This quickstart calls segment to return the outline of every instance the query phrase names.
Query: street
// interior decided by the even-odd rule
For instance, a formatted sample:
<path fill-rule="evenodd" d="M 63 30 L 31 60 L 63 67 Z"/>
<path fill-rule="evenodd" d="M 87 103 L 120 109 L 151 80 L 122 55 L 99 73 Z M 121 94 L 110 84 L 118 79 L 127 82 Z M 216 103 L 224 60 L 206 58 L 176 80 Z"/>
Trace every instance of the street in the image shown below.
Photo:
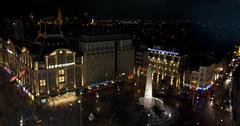
<path fill-rule="evenodd" d="M 69 125 L 74 126 L 78 126 L 82 123 L 82 126 L 145 126 L 149 118 L 145 117 L 143 108 L 138 105 L 138 99 L 143 96 L 144 92 L 144 82 L 133 83 L 125 82 L 120 82 L 111 85 L 100 90 L 94 90 L 91 92 L 83 94 L 81 97 L 73 96 L 69 96 L 68 98 L 64 98 L 63 102 L 55 102 L 43 105 L 36 110 L 36 115 L 38 115 L 42 122 L 38 124 L 40 126 L 65 126 Z M 163 100 L 165 105 L 170 107 L 173 111 L 172 115 L 174 119 L 170 120 L 170 124 L 174 126 L 179 126 L 183 125 L 190 126 L 207 126 L 205 125 L 214 126 L 228 126 L 230 121 L 229 120 L 229 114 L 224 111 L 218 111 L 214 109 L 210 106 L 208 101 L 203 97 L 199 98 L 198 102 L 192 105 L 192 100 L 186 99 L 176 96 L 164 95 L 166 96 L 158 97 Z M 36 125 L 35 120 L 27 120 L 28 117 L 26 113 L 30 113 L 31 111 L 30 107 L 25 104 L 23 99 L 16 94 L 16 89 L 12 83 L 6 83 L 7 84 L 2 85 L 0 91 L 0 102 L 5 104 L 0 104 L 1 120 L 1 125 L 7 125 L 14 126 L 19 124 L 20 115 L 24 115 L 25 121 L 24 125 Z"/>

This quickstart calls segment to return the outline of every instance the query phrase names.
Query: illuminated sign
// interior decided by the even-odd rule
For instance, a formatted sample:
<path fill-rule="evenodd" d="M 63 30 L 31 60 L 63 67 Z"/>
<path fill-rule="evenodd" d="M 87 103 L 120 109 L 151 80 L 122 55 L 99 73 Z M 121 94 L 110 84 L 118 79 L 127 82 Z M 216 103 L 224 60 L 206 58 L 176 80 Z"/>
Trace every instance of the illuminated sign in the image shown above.
<path fill-rule="evenodd" d="M 174 56 L 179 55 L 179 53 L 167 51 L 161 50 L 156 49 L 148 48 L 148 51 L 155 52 L 155 53 L 159 53 L 169 55 L 173 55 Z"/>
<path fill-rule="evenodd" d="M 75 63 L 66 63 L 64 64 L 51 65 L 47 67 L 50 69 L 62 67 L 68 66 L 75 65 Z"/>

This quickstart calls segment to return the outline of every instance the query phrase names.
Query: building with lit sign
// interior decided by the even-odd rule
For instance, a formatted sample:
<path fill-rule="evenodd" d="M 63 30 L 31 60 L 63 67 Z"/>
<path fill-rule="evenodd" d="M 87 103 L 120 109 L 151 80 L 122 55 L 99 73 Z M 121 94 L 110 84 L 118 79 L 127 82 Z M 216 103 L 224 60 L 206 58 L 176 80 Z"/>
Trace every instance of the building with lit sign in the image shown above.
<path fill-rule="evenodd" d="M 65 93 L 71 91 L 75 91 L 77 87 L 78 88 L 79 88 L 83 85 L 82 83 L 81 70 L 82 64 L 80 60 L 82 56 L 78 56 L 77 57 L 76 52 L 70 50 L 63 36 L 61 35 L 54 34 L 52 35 L 47 35 L 46 38 L 41 46 L 40 54 L 36 57 L 36 59 L 34 63 L 34 83 L 35 87 L 34 87 L 36 95 L 37 96 L 41 99 L 45 98 L 49 96 L 54 96 L 60 93 Z"/>
<path fill-rule="evenodd" d="M 0 47 L 0 60 L 8 66 L 7 69 L 11 72 L 12 76 L 11 81 L 16 81 L 18 86 L 29 96 L 29 98 L 40 103 L 47 102 L 48 98 L 69 92 L 73 92 L 79 89 L 87 88 L 108 83 L 114 82 L 114 80 L 120 76 L 129 75 L 126 73 L 132 72 L 134 67 L 134 50 L 131 39 L 125 36 L 117 36 L 83 37 L 80 39 L 84 41 L 77 41 L 79 46 L 76 48 L 70 47 L 62 34 L 42 34 L 38 36 L 33 45 L 27 47 L 19 45 L 16 47 L 9 39 L 2 49 Z"/>
<path fill-rule="evenodd" d="M 160 87 L 165 86 L 169 87 L 170 86 L 179 88 L 182 87 L 183 81 L 183 65 L 182 67 L 183 61 L 183 57 L 178 54 L 180 53 L 175 52 L 167 51 L 159 49 L 153 48 L 148 48 L 148 54 L 149 66 L 153 68 L 154 68 L 153 79 L 153 83 L 156 83 L 153 85 L 155 89 L 159 89 Z"/>

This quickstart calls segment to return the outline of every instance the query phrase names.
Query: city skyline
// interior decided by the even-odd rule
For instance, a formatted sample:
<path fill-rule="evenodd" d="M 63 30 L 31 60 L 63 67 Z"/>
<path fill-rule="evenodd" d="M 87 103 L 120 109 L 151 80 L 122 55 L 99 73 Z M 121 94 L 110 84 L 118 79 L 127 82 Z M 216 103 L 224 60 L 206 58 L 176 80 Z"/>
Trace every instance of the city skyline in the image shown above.
<path fill-rule="evenodd" d="M 239 69 L 240 59 L 240 19 L 237 12 L 240 12 L 240 0 L 116 0 L 84 0 L 80 1 L 66 0 L 42 0 L 38 1 L 30 0 L 23 1 L 7 0 L 0 9 L 0 122 L 0 126 L 88 126 L 174 126 L 238 126 L 240 122 L 239 116 L 240 112 L 240 99 L 239 95 L 240 89 Z"/>

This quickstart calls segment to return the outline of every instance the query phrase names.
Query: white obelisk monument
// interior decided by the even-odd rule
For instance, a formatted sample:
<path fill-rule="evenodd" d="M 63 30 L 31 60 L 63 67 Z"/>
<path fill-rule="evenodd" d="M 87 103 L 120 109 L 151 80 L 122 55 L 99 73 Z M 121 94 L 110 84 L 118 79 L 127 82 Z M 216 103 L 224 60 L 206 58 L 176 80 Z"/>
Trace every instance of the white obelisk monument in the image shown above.
<path fill-rule="evenodd" d="M 150 108 L 154 105 L 153 101 L 152 92 L 152 74 L 153 72 L 151 67 L 149 67 L 147 71 L 147 77 L 145 91 L 143 102 L 144 107 L 146 108 Z"/>

